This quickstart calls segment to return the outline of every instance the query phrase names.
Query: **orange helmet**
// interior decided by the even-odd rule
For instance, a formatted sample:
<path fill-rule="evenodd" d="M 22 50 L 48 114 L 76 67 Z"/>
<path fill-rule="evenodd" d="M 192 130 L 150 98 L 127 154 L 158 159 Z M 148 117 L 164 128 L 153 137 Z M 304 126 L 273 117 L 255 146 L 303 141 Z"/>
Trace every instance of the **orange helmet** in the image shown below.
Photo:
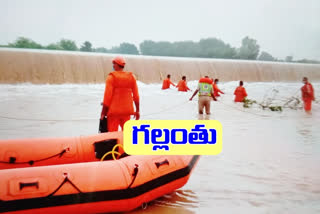
<path fill-rule="evenodd" d="M 120 56 L 116 56 L 118 57 L 115 57 L 112 61 L 113 64 L 117 64 L 123 67 L 124 67 L 126 63 L 125 62 L 124 58 Z"/>

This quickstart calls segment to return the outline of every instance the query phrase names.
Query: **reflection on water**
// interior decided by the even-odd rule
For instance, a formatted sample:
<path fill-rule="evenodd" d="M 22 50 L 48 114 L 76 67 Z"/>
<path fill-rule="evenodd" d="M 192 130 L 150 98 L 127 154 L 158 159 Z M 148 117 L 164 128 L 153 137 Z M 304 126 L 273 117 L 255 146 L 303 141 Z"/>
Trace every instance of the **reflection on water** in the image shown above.
<path fill-rule="evenodd" d="M 223 124 L 223 152 L 216 156 L 202 156 L 187 185 L 173 193 L 162 197 L 150 203 L 146 210 L 138 209 L 130 213 L 255 213 L 320 213 L 320 103 L 314 103 L 312 115 L 307 115 L 301 110 L 296 111 L 286 109 L 281 113 L 262 110 L 256 107 L 244 110 L 241 104 L 233 103 L 233 92 L 238 83 L 234 82 L 219 84 L 225 95 L 219 98 L 219 102 L 212 102 L 210 119 L 217 119 Z M 94 134 L 98 132 L 98 119 L 101 108 L 100 103 L 103 95 L 104 85 L 26 85 L 0 85 L 0 116 L 7 116 L 27 120 L 0 119 L 0 138 L 5 139 L 12 138 L 74 136 Z M 150 85 L 139 83 L 139 87 L 141 98 L 141 119 L 199 119 L 197 107 L 197 100 L 188 101 L 193 92 L 180 93 L 175 90 L 162 91 L 160 84 Z M 265 93 L 273 88 L 277 88 L 283 97 L 289 97 L 301 87 L 300 83 L 252 83 L 244 85 L 251 99 L 261 100 Z M 320 83 L 314 83 L 316 97 L 320 94 Z M 189 87 L 194 90 L 198 82 L 188 82 Z"/>
<path fill-rule="evenodd" d="M 319 136 L 319 131 L 314 130 L 317 128 L 317 124 L 314 124 L 313 115 L 311 114 L 306 114 L 302 120 L 301 120 L 296 124 L 297 132 L 298 133 L 300 134 L 300 138 L 302 142 L 308 144 L 312 144 L 317 143 L 317 139 Z"/>
<path fill-rule="evenodd" d="M 191 208 L 197 208 L 199 203 L 198 199 L 195 193 L 191 190 L 178 190 L 170 194 L 165 195 L 162 197 L 153 201 L 148 204 L 147 209 L 144 210 L 142 208 L 138 208 L 138 209 L 129 213 L 131 214 L 135 213 L 139 213 L 143 211 L 143 213 L 191 213 L 197 213 Z"/>
<path fill-rule="evenodd" d="M 168 195 L 166 195 L 154 201 L 154 204 L 158 206 L 171 207 L 197 207 L 198 202 L 196 194 L 191 190 L 178 190 Z"/>
<path fill-rule="evenodd" d="M 213 119 L 213 116 L 210 114 L 199 114 L 198 116 L 198 120 L 208 120 Z"/>

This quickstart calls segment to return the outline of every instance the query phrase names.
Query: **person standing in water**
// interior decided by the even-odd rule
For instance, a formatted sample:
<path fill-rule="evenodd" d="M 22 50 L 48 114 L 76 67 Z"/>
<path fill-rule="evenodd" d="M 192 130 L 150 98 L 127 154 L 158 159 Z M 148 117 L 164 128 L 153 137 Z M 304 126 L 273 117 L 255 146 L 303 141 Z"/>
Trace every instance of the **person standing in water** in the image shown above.
<path fill-rule="evenodd" d="M 180 91 L 186 92 L 190 90 L 191 91 L 188 87 L 187 84 L 186 80 L 186 76 L 183 76 L 181 80 L 179 81 L 177 86 L 175 86 L 179 89 L 177 90 Z"/>
<path fill-rule="evenodd" d="M 248 96 L 246 91 L 244 87 L 243 86 L 243 81 L 240 81 L 239 84 L 240 85 L 236 88 L 234 92 L 235 98 L 234 102 L 243 102 L 246 97 Z"/>
<path fill-rule="evenodd" d="M 140 115 L 139 110 L 139 96 L 137 84 L 136 79 L 132 73 L 124 71 L 125 61 L 123 57 L 118 56 L 112 60 L 114 72 L 109 74 L 106 80 L 102 111 L 100 120 L 107 118 L 107 127 L 110 132 L 114 131 L 118 131 L 119 125 L 123 128 L 125 122 L 129 120 L 131 115 L 135 115 L 135 119 L 139 121 Z M 133 102 L 135 105 L 135 110 L 134 112 Z"/>
<path fill-rule="evenodd" d="M 215 79 L 213 84 L 211 85 L 213 85 L 214 95 L 215 97 L 219 97 L 221 95 L 219 93 L 223 94 L 225 93 L 221 91 L 218 87 L 218 85 L 219 79 Z"/>
<path fill-rule="evenodd" d="M 315 99 L 314 94 L 314 90 L 312 84 L 310 83 L 309 82 L 307 77 L 303 77 L 303 81 L 304 85 L 301 89 L 302 95 L 302 99 L 304 103 L 304 108 L 306 112 L 311 112 L 312 106 L 312 101 L 316 100 Z"/>
<path fill-rule="evenodd" d="M 164 80 L 163 81 L 162 90 L 169 89 L 171 84 L 172 85 L 175 87 L 176 85 L 175 84 L 171 82 L 170 77 L 171 79 L 171 75 L 169 74 L 168 74 L 166 79 Z"/>
<path fill-rule="evenodd" d="M 211 112 L 210 111 L 210 106 L 212 98 L 216 101 L 216 99 L 214 95 L 212 84 L 212 80 L 210 78 L 206 77 L 202 78 L 199 81 L 198 87 L 192 96 L 189 100 L 192 101 L 193 97 L 199 92 L 198 108 L 199 114 L 203 115 L 203 109 L 205 108 L 206 113 L 208 116 Z"/>

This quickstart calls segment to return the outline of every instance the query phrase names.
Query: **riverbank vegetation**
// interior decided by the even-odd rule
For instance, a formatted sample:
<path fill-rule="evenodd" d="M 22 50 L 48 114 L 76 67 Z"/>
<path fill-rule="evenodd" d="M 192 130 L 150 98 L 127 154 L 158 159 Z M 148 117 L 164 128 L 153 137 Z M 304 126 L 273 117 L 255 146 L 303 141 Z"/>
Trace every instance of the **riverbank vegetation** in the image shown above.
<path fill-rule="evenodd" d="M 288 56 L 284 59 L 278 59 L 274 57 L 268 52 L 260 50 L 260 46 L 256 40 L 247 36 L 248 37 L 243 38 L 240 47 L 233 47 L 220 39 L 214 38 L 209 38 L 201 39 L 197 42 L 193 41 L 179 41 L 175 42 L 161 41 L 158 42 L 150 40 L 145 40 L 139 44 L 139 48 L 134 44 L 124 42 L 117 46 L 113 46 L 112 48 L 98 47 L 94 47 L 90 41 L 84 41 L 79 47 L 74 40 L 66 39 L 61 39 L 60 41 L 46 45 L 39 44 L 31 39 L 23 37 L 17 38 L 14 42 L 4 45 L 0 45 L 2 47 L 40 49 L 55 50 L 75 51 L 92 52 L 109 53 L 128 54 L 139 55 L 184 57 L 205 58 L 235 59 L 269 61 L 287 62 L 310 63 L 318 64 L 320 61 L 305 59 L 295 60 L 292 56 Z"/>

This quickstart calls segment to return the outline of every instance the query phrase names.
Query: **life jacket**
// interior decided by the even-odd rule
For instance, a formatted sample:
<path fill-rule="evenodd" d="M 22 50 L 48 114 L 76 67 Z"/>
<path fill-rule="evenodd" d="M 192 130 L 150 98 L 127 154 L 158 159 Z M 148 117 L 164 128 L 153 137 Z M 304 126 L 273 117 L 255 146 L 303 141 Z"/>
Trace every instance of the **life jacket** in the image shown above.
<path fill-rule="evenodd" d="M 199 83 L 205 83 L 212 84 L 213 82 L 213 80 L 209 78 L 203 77 L 204 78 L 200 78 Z"/>
<path fill-rule="evenodd" d="M 108 112 L 108 116 L 112 116 L 113 115 L 117 116 L 122 115 L 130 115 L 134 114 L 133 101 L 133 91 L 132 89 L 136 83 L 136 81 L 132 73 L 130 72 L 111 72 L 113 73 L 108 74 L 113 76 L 113 92 Z"/>
<path fill-rule="evenodd" d="M 212 83 L 213 81 L 209 78 L 201 78 L 199 81 L 199 96 L 211 96 L 212 88 Z"/>
<path fill-rule="evenodd" d="M 199 96 L 211 96 L 212 88 L 212 84 L 206 83 L 199 83 Z"/>

